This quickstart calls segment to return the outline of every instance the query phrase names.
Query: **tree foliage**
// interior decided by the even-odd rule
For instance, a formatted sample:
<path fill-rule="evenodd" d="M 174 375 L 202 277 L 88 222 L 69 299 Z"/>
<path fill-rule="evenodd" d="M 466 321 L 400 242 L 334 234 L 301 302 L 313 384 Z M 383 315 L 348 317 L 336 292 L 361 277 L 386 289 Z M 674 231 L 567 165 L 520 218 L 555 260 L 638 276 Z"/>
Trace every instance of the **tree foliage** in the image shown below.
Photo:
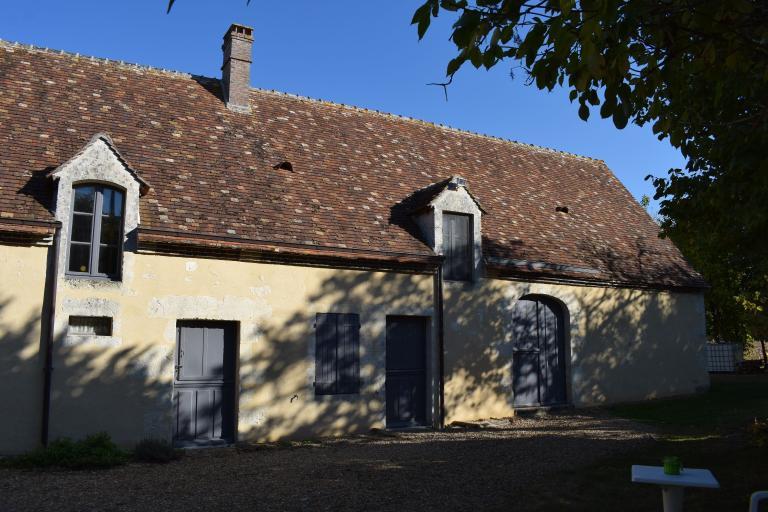
<path fill-rule="evenodd" d="M 466 62 L 477 68 L 490 68 L 507 59 L 524 70 L 530 82 L 540 89 L 569 88 L 571 101 L 579 102 L 579 117 L 586 120 L 594 110 L 621 129 L 630 122 L 640 125 L 650 124 L 660 140 L 666 138 L 688 159 L 685 169 L 670 169 L 665 176 L 652 178 L 660 204 L 663 234 L 672 238 L 713 287 L 707 299 L 710 335 L 716 338 L 746 340 L 764 322 L 768 284 L 768 54 L 768 2 L 761 0 L 574 0 L 428 0 L 415 11 L 412 21 L 422 39 L 434 18 L 444 11 L 457 17 L 450 36 L 458 51 L 445 70 L 451 79 Z"/>

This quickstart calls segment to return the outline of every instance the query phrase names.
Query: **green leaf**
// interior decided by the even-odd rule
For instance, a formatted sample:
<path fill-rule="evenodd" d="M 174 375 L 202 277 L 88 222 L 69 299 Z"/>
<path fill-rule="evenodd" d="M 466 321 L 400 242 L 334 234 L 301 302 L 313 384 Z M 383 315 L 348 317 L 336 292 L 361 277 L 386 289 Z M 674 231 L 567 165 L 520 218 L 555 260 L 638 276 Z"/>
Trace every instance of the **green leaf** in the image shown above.
<path fill-rule="evenodd" d="M 461 66 L 466 60 L 466 58 L 463 53 L 457 57 L 451 60 L 447 66 L 446 75 L 451 76 L 455 74 Z"/>
<path fill-rule="evenodd" d="M 627 125 L 628 119 L 627 115 L 624 112 L 623 108 L 617 108 L 613 110 L 613 115 L 612 119 L 615 126 L 619 129 L 623 129 Z"/>
<path fill-rule="evenodd" d="M 496 46 L 487 50 L 483 54 L 482 64 L 487 70 L 494 66 L 501 56 L 502 52 L 500 47 Z"/>
<path fill-rule="evenodd" d="M 606 118 L 610 117 L 613 113 L 614 109 L 614 105 L 613 103 L 608 101 L 604 101 L 600 109 L 600 114 L 602 118 Z"/>
<path fill-rule="evenodd" d="M 480 14 L 474 11 L 465 11 L 456 23 L 451 38 L 458 47 L 464 49 L 471 45 L 474 41 L 479 27 L 480 19 Z"/>
<path fill-rule="evenodd" d="M 547 27 L 543 24 L 537 24 L 529 31 L 520 47 L 518 53 L 522 52 L 522 56 L 524 56 L 526 60 L 526 66 L 530 67 L 531 66 L 543 43 Z"/>
<path fill-rule="evenodd" d="M 590 104 L 595 106 L 599 104 L 599 100 L 596 89 L 589 89 L 586 94 L 587 100 Z"/>
<path fill-rule="evenodd" d="M 432 5 L 430 0 L 418 8 L 414 13 L 411 24 L 417 24 L 417 30 L 419 41 L 423 38 L 431 22 L 431 15 Z"/>
<path fill-rule="evenodd" d="M 469 59 L 473 66 L 477 68 L 481 67 L 483 63 L 483 54 L 477 46 L 473 46 L 469 52 Z"/>
<path fill-rule="evenodd" d="M 579 106 L 578 114 L 581 119 L 585 121 L 587 121 L 589 117 L 590 113 L 589 108 L 586 104 L 582 103 L 580 107 Z"/>

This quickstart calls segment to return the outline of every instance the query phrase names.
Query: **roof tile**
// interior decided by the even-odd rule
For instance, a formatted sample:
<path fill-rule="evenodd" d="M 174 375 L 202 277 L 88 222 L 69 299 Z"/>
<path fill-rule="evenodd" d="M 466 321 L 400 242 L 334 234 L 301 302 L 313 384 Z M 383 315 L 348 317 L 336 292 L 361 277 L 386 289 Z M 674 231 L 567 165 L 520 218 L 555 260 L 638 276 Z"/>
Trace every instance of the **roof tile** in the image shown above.
<path fill-rule="evenodd" d="M 24 220 L 50 220 L 51 183 L 45 175 L 75 154 L 95 133 L 106 132 L 141 178 L 152 184 L 152 191 L 140 201 L 142 227 L 184 231 L 191 235 L 233 236 L 245 241 L 303 244 L 320 247 L 428 256 L 432 251 L 414 235 L 412 220 L 397 207 L 418 192 L 457 174 L 466 178 L 473 195 L 483 207 L 483 247 L 488 262 L 515 261 L 514 271 L 569 276 L 569 269 L 592 269 L 599 280 L 648 285 L 699 286 L 705 284 L 669 240 L 659 238 L 657 226 L 602 161 L 436 125 L 414 119 L 263 90 L 252 90 L 250 115 L 228 110 L 221 100 L 218 80 L 0 42 L 0 216 Z M 292 170 L 274 167 L 285 161 L 292 163 Z M 568 214 L 555 212 L 556 205 L 569 207 Z"/>

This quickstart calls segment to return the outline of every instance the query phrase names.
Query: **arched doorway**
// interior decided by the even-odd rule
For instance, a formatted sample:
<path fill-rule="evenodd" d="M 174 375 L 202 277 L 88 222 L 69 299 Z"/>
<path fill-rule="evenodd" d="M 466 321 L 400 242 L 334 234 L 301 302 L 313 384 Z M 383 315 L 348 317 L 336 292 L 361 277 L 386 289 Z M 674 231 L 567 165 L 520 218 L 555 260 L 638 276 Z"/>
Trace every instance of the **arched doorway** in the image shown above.
<path fill-rule="evenodd" d="M 513 311 L 513 383 L 514 405 L 518 407 L 533 406 L 546 406 L 566 403 L 565 320 L 565 312 L 560 303 L 547 296 L 532 295 L 521 298 L 516 304 Z"/>

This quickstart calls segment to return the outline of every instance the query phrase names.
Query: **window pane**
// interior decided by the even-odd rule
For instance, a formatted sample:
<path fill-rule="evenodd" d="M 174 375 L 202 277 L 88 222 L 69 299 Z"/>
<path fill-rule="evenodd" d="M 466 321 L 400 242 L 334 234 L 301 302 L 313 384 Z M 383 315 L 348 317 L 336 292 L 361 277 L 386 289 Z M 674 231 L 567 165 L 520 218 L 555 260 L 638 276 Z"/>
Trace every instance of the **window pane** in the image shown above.
<path fill-rule="evenodd" d="M 74 272 L 89 272 L 90 245 L 72 244 L 70 246 L 69 271 Z"/>
<path fill-rule="evenodd" d="M 119 253 L 117 247 L 110 247 L 102 246 L 99 250 L 99 255 L 98 272 L 103 274 L 112 275 L 117 274 L 117 261 Z"/>
<path fill-rule="evenodd" d="M 112 336 L 112 317 L 107 317 L 70 316 L 68 334 L 77 335 Z"/>
<path fill-rule="evenodd" d="M 73 214 L 72 234 L 71 239 L 75 241 L 91 243 L 91 233 L 93 216 L 89 215 Z"/>
<path fill-rule="evenodd" d="M 119 217 L 109 217 L 105 216 L 102 217 L 100 242 L 104 244 L 114 245 L 118 245 L 120 236 L 121 220 Z"/>
<path fill-rule="evenodd" d="M 122 216 L 123 193 L 119 191 L 107 188 L 103 189 L 103 197 L 102 214 L 106 216 L 110 215 L 118 217 Z"/>
<path fill-rule="evenodd" d="M 90 213 L 93 213 L 94 206 L 95 190 L 95 186 L 80 186 L 75 188 L 74 211 Z"/>

